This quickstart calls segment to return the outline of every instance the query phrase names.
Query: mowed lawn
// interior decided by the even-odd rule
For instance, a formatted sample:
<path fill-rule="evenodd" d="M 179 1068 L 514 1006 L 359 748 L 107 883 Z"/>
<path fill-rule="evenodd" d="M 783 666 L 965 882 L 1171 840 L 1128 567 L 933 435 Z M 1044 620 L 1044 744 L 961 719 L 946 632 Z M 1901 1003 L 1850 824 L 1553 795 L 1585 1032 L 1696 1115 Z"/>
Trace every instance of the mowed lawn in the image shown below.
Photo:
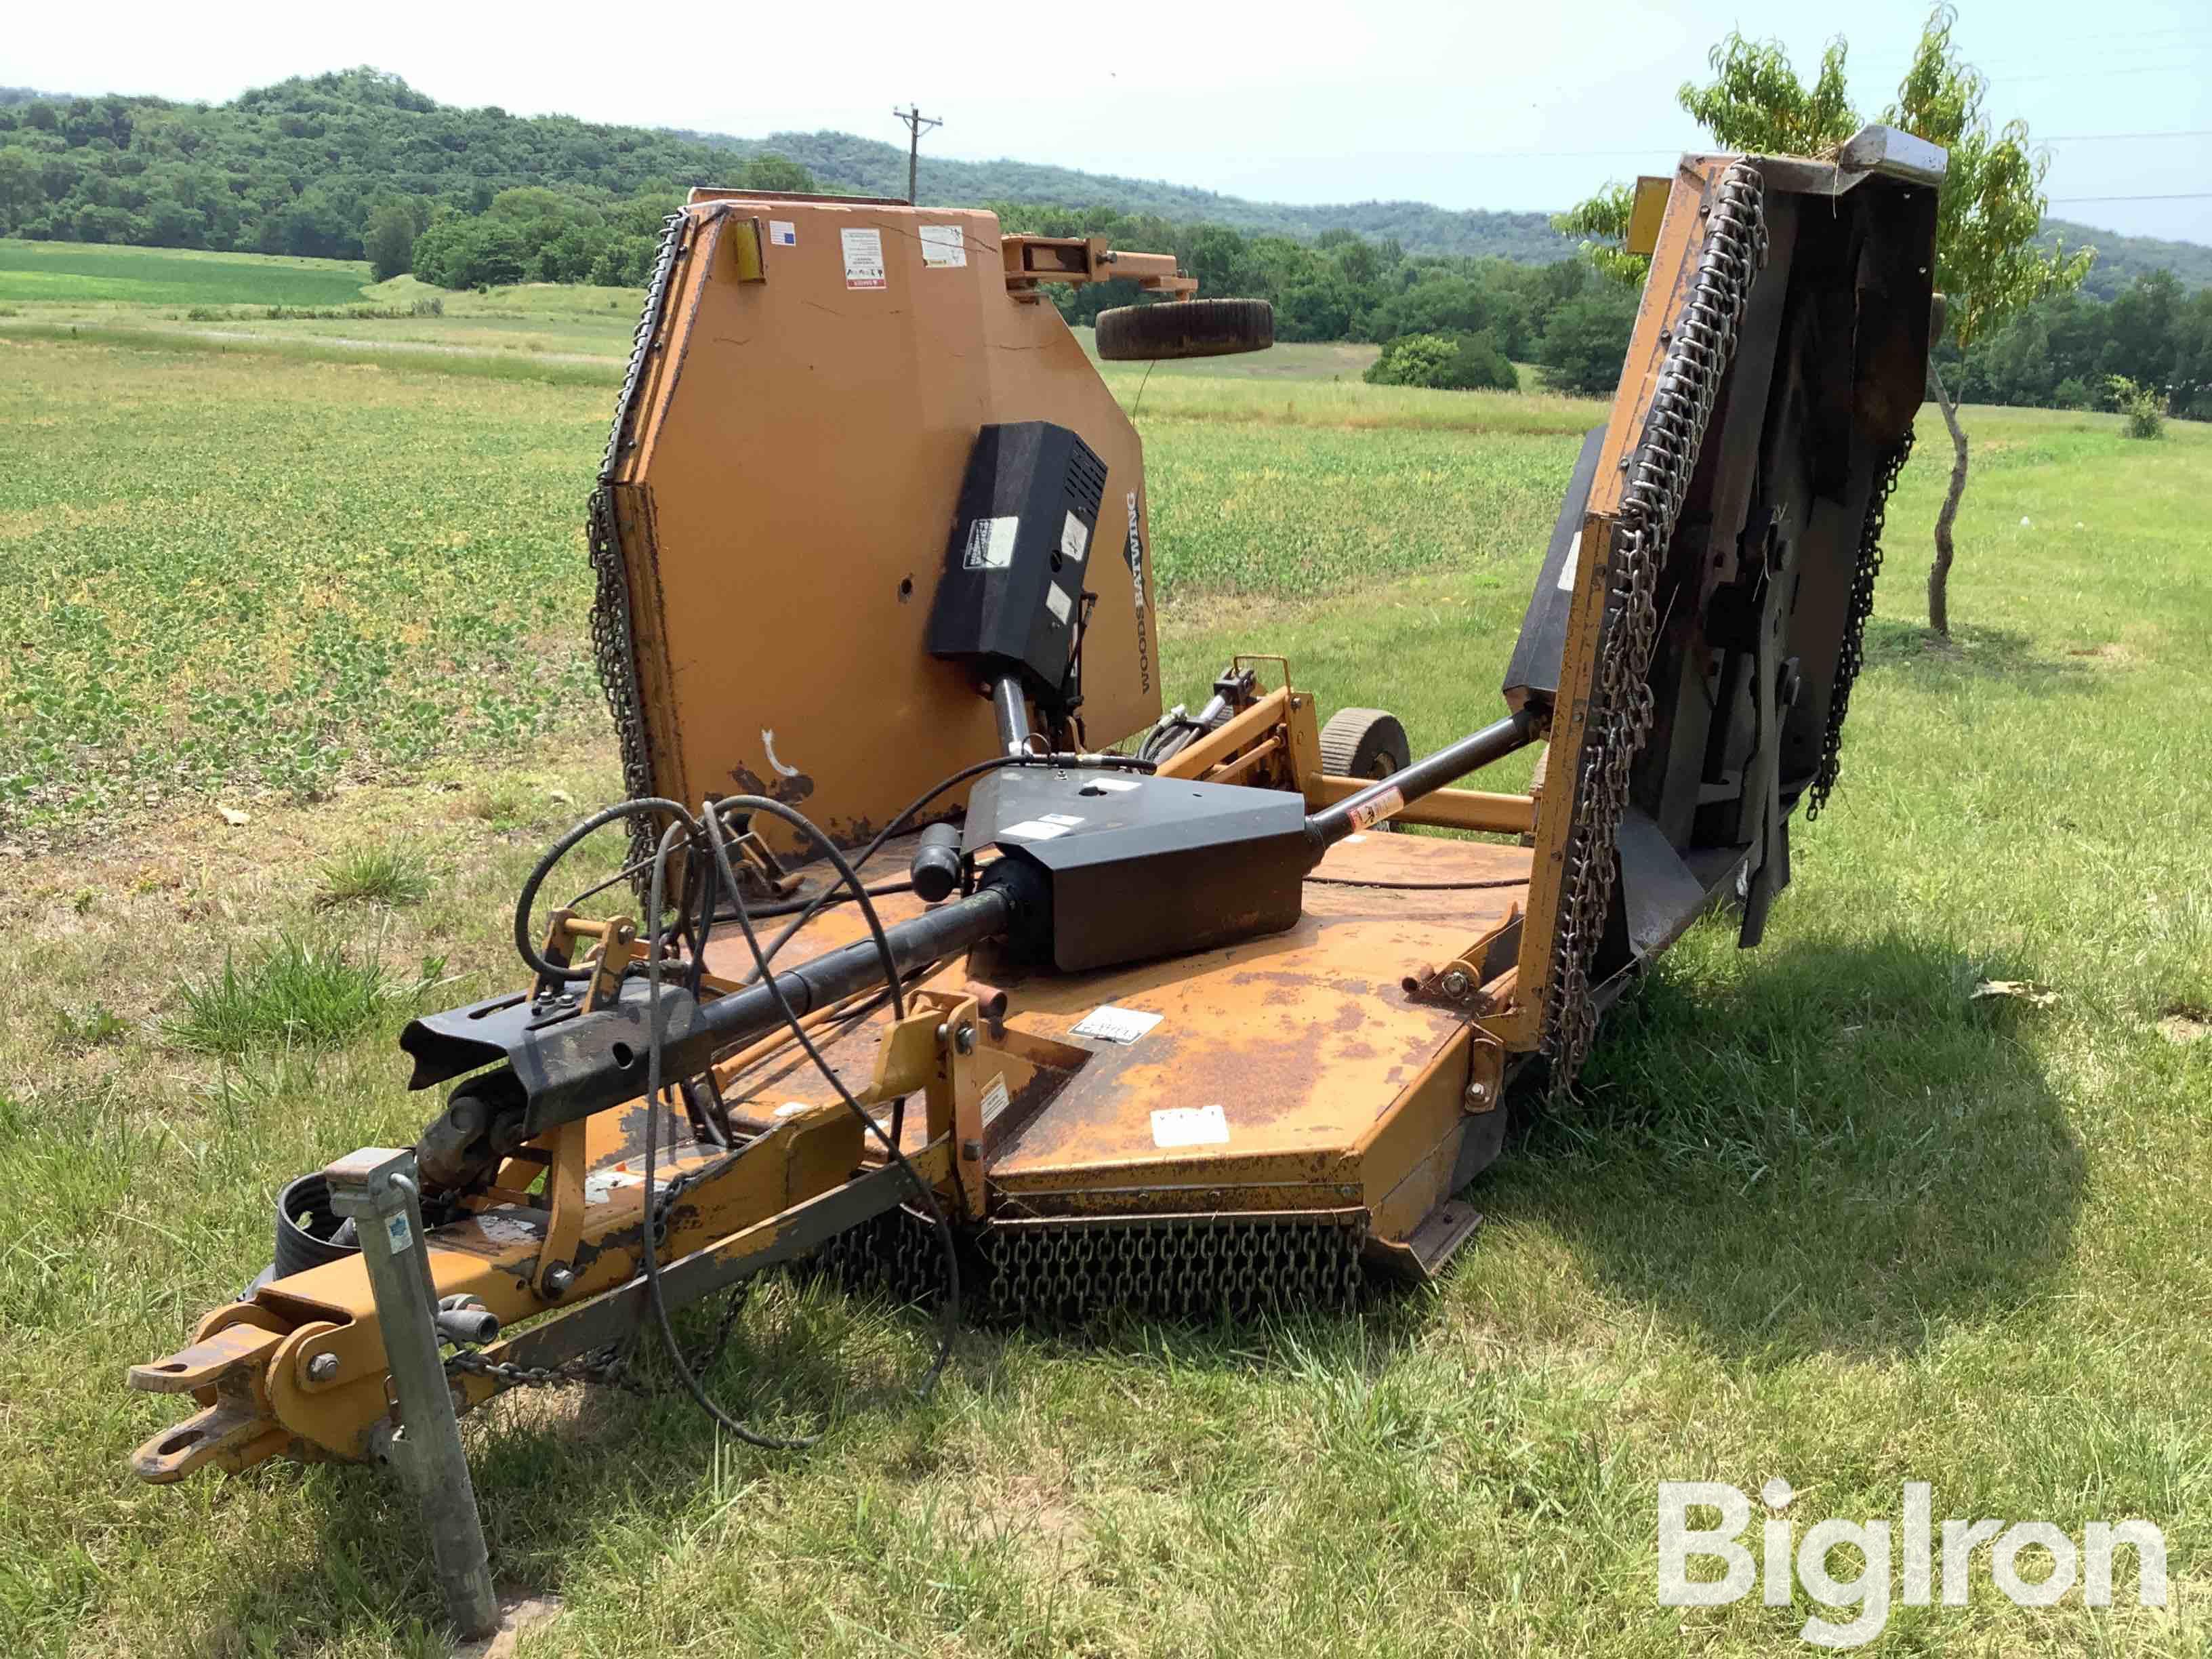
<path fill-rule="evenodd" d="M 2212 431 L 2130 443 L 2106 417 L 1971 410 L 1978 467 L 1961 526 L 1954 648 L 1930 649 L 1918 628 L 1928 529 L 1948 456 L 1932 418 L 1891 515 L 1890 559 L 1832 811 L 1795 835 L 1796 876 L 1756 953 L 1701 927 L 1609 1023 L 1573 1104 L 1520 1111 L 1507 1156 L 1469 1194 L 1488 1219 L 1436 1291 L 1262 1327 L 972 1333 L 931 1403 L 898 1398 L 931 1334 L 917 1316 L 819 1297 L 783 1304 L 776 1340 L 741 1340 L 713 1382 L 738 1403 L 815 1402 L 859 1379 L 818 1449 L 768 1457 L 717 1439 L 688 1403 L 567 1392 L 511 1399 L 469 1429 L 493 1555 L 504 1585 L 561 1598 L 523 1654 L 1728 1654 L 1792 1650 L 1811 1602 L 1677 1611 L 1656 1605 L 1657 1482 L 1789 1480 L 1792 1519 L 1897 1517 L 1904 1481 L 1930 1480 L 1936 1516 L 2156 1521 L 2167 1538 L 2172 1607 L 2106 1612 L 2014 1607 L 1978 1569 L 1970 1607 L 1894 1609 L 1878 1651 L 2204 1654 L 2212 1636 L 2212 540 L 2196 507 L 2212 483 Z M 432 1103 L 406 1093 L 392 1036 L 416 996 L 457 1003 L 513 981 L 507 907 L 538 847 L 619 784 L 585 658 L 581 503 L 605 433 L 608 387 L 493 382 L 425 368 L 40 341 L 0 343 L 0 405 L 21 441 L 0 486 L 0 562 L 15 633 L 0 665 L 3 960 L 19 988 L 0 1044 L 0 1648 L 12 1654 L 444 1653 L 418 1528 L 394 1485 L 374 1470 L 284 1466 L 153 1490 L 122 1463 L 172 1413 L 121 1384 L 266 1260 L 270 1196 L 280 1182 L 356 1146 L 411 1141 Z M 1231 651 L 1281 651 L 1323 703 L 1392 706 L 1425 747 L 1486 719 L 1588 404 L 1163 375 L 1144 392 L 1170 694 L 1195 700 Z M 196 1018 L 227 964 L 250 978 L 285 942 L 356 969 L 364 1029 L 228 1043 Z M 1982 980 L 2033 981 L 2057 1000 L 1972 999 Z M 408 879 L 367 879 L 368 853 L 393 851 Z"/>

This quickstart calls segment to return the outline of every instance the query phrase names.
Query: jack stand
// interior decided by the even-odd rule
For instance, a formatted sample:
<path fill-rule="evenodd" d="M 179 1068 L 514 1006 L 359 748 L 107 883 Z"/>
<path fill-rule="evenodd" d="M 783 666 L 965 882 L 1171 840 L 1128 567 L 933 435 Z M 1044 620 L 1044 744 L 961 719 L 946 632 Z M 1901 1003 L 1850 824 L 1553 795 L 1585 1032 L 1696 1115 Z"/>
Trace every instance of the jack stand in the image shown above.
<path fill-rule="evenodd" d="M 429 1537 L 434 1562 L 449 1616 L 465 1639 L 490 1636 L 501 1622 L 471 1478 L 442 1361 L 413 1152 L 367 1147 L 330 1165 L 326 1172 L 333 1212 L 355 1219 L 381 1329 L 389 1374 L 398 1401 L 398 1427 L 381 1436 L 381 1449 L 415 1493 Z"/>

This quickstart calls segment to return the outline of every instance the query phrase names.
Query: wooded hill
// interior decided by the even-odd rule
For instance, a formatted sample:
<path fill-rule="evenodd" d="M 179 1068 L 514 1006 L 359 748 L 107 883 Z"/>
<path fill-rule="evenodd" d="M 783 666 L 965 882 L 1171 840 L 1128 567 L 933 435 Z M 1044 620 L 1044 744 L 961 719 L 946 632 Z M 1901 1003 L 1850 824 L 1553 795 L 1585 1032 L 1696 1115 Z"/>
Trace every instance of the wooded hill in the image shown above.
<path fill-rule="evenodd" d="M 517 117 L 495 106 L 470 110 L 440 104 L 395 76 L 364 68 L 285 81 L 216 106 L 118 95 L 58 99 L 21 88 L 0 89 L 0 234 L 357 258 L 373 203 L 393 193 L 434 206 L 481 213 L 498 191 L 524 185 L 579 192 L 607 200 L 726 179 L 745 158 L 775 152 L 800 163 L 830 191 L 902 196 L 907 155 L 899 145 L 837 132 L 779 133 L 761 139 L 589 123 L 565 116 Z M 1412 201 L 1303 205 L 1263 203 L 1179 185 L 1015 161 L 969 161 L 924 155 L 919 188 L 924 201 L 1111 208 L 1121 213 L 1309 240 L 1335 229 L 1419 253 L 1496 257 L 1541 264 L 1575 251 L 1540 212 L 1453 211 Z M 2110 296 L 2148 269 L 2170 268 L 2187 288 L 2212 283 L 2212 246 L 2128 237 L 2053 220 L 2045 229 L 2100 249 L 2089 291 Z"/>

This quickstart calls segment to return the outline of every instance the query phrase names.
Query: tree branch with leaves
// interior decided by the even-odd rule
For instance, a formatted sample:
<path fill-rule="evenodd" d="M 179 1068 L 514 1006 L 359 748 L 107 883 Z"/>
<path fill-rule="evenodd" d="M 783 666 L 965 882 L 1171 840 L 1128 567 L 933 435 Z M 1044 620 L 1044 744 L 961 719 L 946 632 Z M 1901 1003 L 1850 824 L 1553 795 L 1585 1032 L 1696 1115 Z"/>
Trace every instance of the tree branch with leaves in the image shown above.
<path fill-rule="evenodd" d="M 1986 80 L 1959 58 L 1953 40 L 1956 10 L 1944 3 L 1929 14 L 1908 70 L 1881 121 L 1945 148 L 1950 162 L 1940 199 L 1934 284 L 1947 303 L 1949 333 L 1962 349 L 2039 297 L 2078 287 L 2094 260 L 2094 250 L 2039 246 L 2048 157 L 2033 149 L 2027 126 L 2017 119 L 1994 128 L 1984 110 Z M 1725 148 L 1749 155 L 1829 155 L 1862 125 L 1848 97 L 1846 40 L 1830 40 L 1811 85 L 1801 81 L 1779 42 L 1752 40 L 1733 32 L 1708 55 L 1713 80 L 1680 87 L 1676 101 Z M 1625 251 L 1632 191 L 1611 184 L 1553 222 L 1563 232 L 1584 237 L 1583 251 L 1601 272 L 1634 286 L 1644 281 L 1650 261 Z M 1938 636 L 1948 636 L 1948 580 L 1954 558 L 1954 528 L 1968 475 L 1968 441 L 1932 357 L 1927 383 L 1953 441 L 1954 463 L 1948 490 L 1936 522 L 1928 591 L 1929 624 Z"/>

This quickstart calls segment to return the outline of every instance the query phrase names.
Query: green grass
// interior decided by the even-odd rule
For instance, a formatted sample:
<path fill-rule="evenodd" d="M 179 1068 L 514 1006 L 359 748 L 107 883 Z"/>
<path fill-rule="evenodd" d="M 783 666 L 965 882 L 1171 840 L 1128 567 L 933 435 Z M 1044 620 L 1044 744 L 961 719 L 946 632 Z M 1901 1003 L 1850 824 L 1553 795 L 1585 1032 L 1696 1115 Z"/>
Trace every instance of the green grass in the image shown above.
<path fill-rule="evenodd" d="M 428 861 L 419 848 L 407 842 L 367 843 L 345 849 L 324 862 L 317 899 L 325 907 L 358 902 L 375 903 L 395 908 L 421 903 L 428 895 L 432 881 Z"/>
<path fill-rule="evenodd" d="M 182 981 L 178 988 L 179 1013 L 163 1026 L 165 1037 L 179 1049 L 238 1060 L 261 1048 L 336 1047 L 381 1024 L 391 1010 L 412 1007 L 425 990 L 438 981 L 443 963 L 426 958 L 417 977 L 401 978 L 387 967 L 374 945 L 366 948 L 285 933 L 242 969 L 227 956 L 220 974 Z"/>
<path fill-rule="evenodd" d="M 258 789 L 303 796 L 441 755 L 507 752 L 550 732 L 597 719 L 597 685 L 575 622 L 589 599 L 580 523 L 592 451 L 605 441 L 605 392 L 352 364 L 43 343 L 0 349 L 0 397 L 12 413 L 15 465 L 0 481 L 0 578 L 15 603 L 15 647 L 0 665 L 0 834 L 42 834 L 82 817 L 141 808 L 179 790 Z"/>
<path fill-rule="evenodd" d="M 1756 953 L 1704 925 L 1608 1022 L 1576 1104 L 1526 1115 L 1472 1197 L 1486 1224 L 1435 1292 L 1259 1328 L 971 1332 L 933 1403 L 897 1396 L 929 1344 L 923 1321 L 830 1299 L 778 1301 L 713 1379 L 732 1401 L 836 1421 L 815 1452 L 768 1459 L 716 1439 L 682 1401 L 529 1395 L 470 1420 L 491 1550 L 509 1587 L 558 1593 L 564 1609 L 525 1654 L 1787 1653 L 1811 1604 L 1673 1612 L 1655 1606 L 1654 1500 L 1661 1479 L 1790 1480 L 1796 1517 L 1895 1516 L 1901 1481 L 1932 1480 L 1937 1516 L 2157 1520 L 2168 1537 L 2176 1611 L 2017 1610 L 1981 1583 L 1969 1608 L 1895 1609 L 1881 1652 L 2204 1655 L 2212 1583 L 2212 1041 L 2189 1041 L 2212 1001 L 2211 540 L 2196 507 L 2212 482 L 2212 432 L 2176 422 L 2161 444 L 2128 443 L 2106 417 L 1969 410 L 1978 465 L 1961 523 L 1955 649 L 1927 647 L 1918 586 L 1946 453 L 1930 441 L 1905 476 L 1833 810 L 1794 836 L 1795 878 Z M 0 1059 L 0 1642 L 10 1653 L 439 1654 L 436 1600 L 404 1497 L 375 1471 L 280 1467 L 158 1491 L 133 1484 L 120 1460 L 172 1412 L 121 1387 L 124 1366 L 169 1350 L 267 1259 L 270 1196 L 284 1179 L 355 1146 L 411 1140 L 434 1103 L 404 1091 L 394 1000 L 325 1047 L 285 1039 L 287 1014 L 223 1021 L 230 1057 L 180 1045 L 195 998 L 319 931 L 330 860 L 402 843 L 441 875 L 422 902 L 379 914 L 379 970 L 444 957 L 454 1003 L 514 982 L 507 908 L 538 844 L 620 783 L 585 672 L 544 653 L 579 644 L 587 591 L 575 518 L 607 415 L 605 389 L 83 344 L 0 346 L 0 392 L 23 459 L 0 483 L 0 562 L 18 600 L 7 684 L 78 699 L 82 714 L 9 713 L 7 771 L 33 792 L 13 823 L 67 827 L 58 802 L 105 803 L 109 832 L 49 851 L 20 833 L 0 896 L 14 1001 Z M 1195 699 L 1231 650 L 1283 651 L 1323 704 L 1388 704 L 1425 748 L 1486 719 L 1588 404 L 1534 432 L 1399 394 L 1160 376 L 1145 394 L 1170 695 Z M 270 755 L 305 737 L 354 751 L 301 805 Z M 1980 978 L 2033 979 L 2061 993 L 2048 1010 L 1969 1000 Z M 465 711 L 479 684 L 505 687 L 519 737 Z M 205 805 L 258 784 L 270 793 L 234 828 Z"/>
<path fill-rule="evenodd" d="M 141 305 L 230 303 L 339 306 L 360 301 L 370 274 L 366 262 L 0 239 L 0 301 L 125 302 Z"/>

